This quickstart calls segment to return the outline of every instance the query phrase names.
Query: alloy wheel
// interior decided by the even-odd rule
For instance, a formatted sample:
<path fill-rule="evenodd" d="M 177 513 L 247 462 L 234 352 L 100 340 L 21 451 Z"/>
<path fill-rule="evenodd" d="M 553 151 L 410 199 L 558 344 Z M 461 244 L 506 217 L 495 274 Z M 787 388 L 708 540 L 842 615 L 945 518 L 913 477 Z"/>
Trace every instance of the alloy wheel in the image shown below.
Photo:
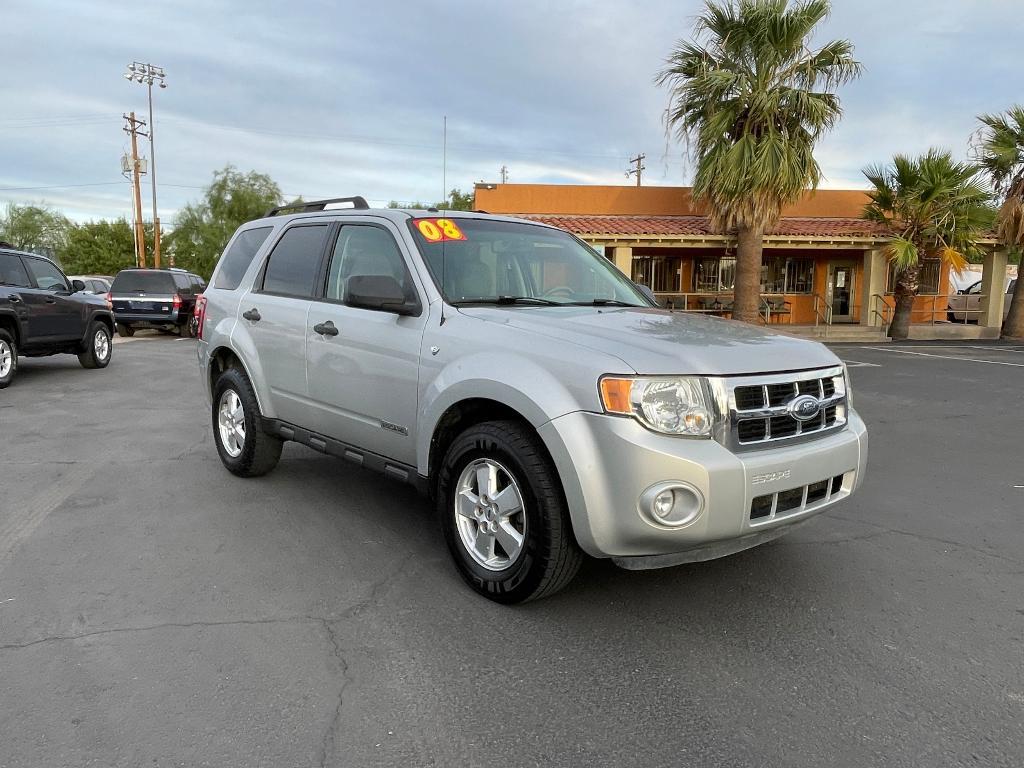
<path fill-rule="evenodd" d="M 458 532 L 464 548 L 477 564 L 488 570 L 501 571 L 511 566 L 522 552 L 526 534 L 526 514 L 522 494 L 515 479 L 505 467 L 492 459 L 482 458 L 471 462 L 463 469 L 456 487 L 454 515 Z"/>
<path fill-rule="evenodd" d="M 224 449 L 231 458 L 237 458 L 242 452 L 245 442 L 246 435 L 245 426 L 245 415 L 241 400 L 236 392 L 230 388 L 222 393 L 218 406 L 218 428 L 220 440 Z"/>
<path fill-rule="evenodd" d="M 14 364 L 14 358 L 13 351 L 9 343 L 5 340 L 0 340 L 0 378 L 5 378 L 10 372 Z"/>
<path fill-rule="evenodd" d="M 110 340 L 106 332 L 102 330 L 98 330 L 94 336 L 94 350 L 96 359 L 101 362 L 105 362 L 110 353 Z"/>

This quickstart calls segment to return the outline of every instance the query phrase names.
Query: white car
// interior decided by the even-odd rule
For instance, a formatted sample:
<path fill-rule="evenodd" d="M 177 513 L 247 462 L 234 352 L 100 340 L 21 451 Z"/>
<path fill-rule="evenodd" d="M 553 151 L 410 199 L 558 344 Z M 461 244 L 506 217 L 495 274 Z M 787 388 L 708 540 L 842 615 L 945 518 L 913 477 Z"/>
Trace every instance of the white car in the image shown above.
<path fill-rule="evenodd" d="M 978 280 L 965 289 L 960 290 L 949 296 L 948 313 L 949 322 L 977 322 L 982 308 L 982 281 Z M 1010 305 L 1015 286 L 1017 280 L 1009 277 L 1006 280 L 1006 294 L 1003 310 L 1003 319 L 1005 320 L 1009 312 Z"/>

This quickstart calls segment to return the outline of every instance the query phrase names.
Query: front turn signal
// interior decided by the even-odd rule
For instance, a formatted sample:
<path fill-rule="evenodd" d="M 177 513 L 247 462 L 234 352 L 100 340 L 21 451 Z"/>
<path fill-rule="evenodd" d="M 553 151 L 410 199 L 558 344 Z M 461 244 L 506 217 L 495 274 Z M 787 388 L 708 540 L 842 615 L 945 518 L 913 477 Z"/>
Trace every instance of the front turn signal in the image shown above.
<path fill-rule="evenodd" d="M 632 415 L 631 394 L 633 383 L 633 379 L 605 377 L 600 380 L 600 389 L 603 405 L 606 412 L 627 415 Z"/>

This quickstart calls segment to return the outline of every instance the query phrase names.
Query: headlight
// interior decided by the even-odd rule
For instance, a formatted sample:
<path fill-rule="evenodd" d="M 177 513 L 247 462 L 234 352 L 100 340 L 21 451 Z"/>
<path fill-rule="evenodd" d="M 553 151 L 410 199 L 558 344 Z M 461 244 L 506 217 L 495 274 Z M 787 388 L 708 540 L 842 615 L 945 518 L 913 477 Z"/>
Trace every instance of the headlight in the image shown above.
<path fill-rule="evenodd" d="M 712 412 L 708 389 L 703 379 L 695 377 L 603 377 L 600 382 L 600 392 L 605 410 L 609 413 L 633 416 L 650 429 L 667 434 L 694 437 L 709 437 L 712 429 Z"/>
<path fill-rule="evenodd" d="M 852 408 L 852 390 L 850 376 L 848 369 L 847 362 L 842 362 L 843 373 L 843 377 L 847 402 L 847 406 Z"/>

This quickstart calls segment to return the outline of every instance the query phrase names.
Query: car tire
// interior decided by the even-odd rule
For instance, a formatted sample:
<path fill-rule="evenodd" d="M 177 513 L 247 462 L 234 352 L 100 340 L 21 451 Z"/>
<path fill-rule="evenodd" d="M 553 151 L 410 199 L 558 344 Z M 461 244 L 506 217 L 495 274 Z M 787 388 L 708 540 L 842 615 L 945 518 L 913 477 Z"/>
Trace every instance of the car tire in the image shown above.
<path fill-rule="evenodd" d="M 566 500 L 557 473 L 537 435 L 528 426 L 516 421 L 493 421 L 471 426 L 452 442 L 439 469 L 437 496 L 442 532 L 460 575 L 478 593 L 499 603 L 519 603 L 548 596 L 565 587 L 576 574 L 584 557 L 573 536 Z"/>
<path fill-rule="evenodd" d="M 187 333 L 188 337 L 192 338 L 196 338 L 198 335 L 198 318 L 192 316 L 187 325 Z"/>
<path fill-rule="evenodd" d="M 255 477 L 267 474 L 276 466 L 280 458 L 283 446 L 282 440 L 262 430 L 262 415 L 250 381 L 244 373 L 236 368 L 230 368 L 217 379 L 214 386 L 212 412 L 212 424 L 216 446 L 222 462 L 229 471 L 240 477 Z"/>
<path fill-rule="evenodd" d="M 85 349 L 78 354 L 79 361 L 85 369 L 99 369 L 107 367 L 110 361 L 112 353 L 112 345 L 110 328 L 103 321 L 96 320 L 91 325 L 87 336 Z"/>
<path fill-rule="evenodd" d="M 17 373 L 18 359 L 18 351 L 16 342 L 12 335 L 6 330 L 0 328 L 0 389 L 3 389 L 11 385 L 15 378 Z"/>
<path fill-rule="evenodd" d="M 135 329 L 131 326 L 123 324 L 117 324 L 116 329 L 119 336 L 129 338 L 135 335 Z"/>

